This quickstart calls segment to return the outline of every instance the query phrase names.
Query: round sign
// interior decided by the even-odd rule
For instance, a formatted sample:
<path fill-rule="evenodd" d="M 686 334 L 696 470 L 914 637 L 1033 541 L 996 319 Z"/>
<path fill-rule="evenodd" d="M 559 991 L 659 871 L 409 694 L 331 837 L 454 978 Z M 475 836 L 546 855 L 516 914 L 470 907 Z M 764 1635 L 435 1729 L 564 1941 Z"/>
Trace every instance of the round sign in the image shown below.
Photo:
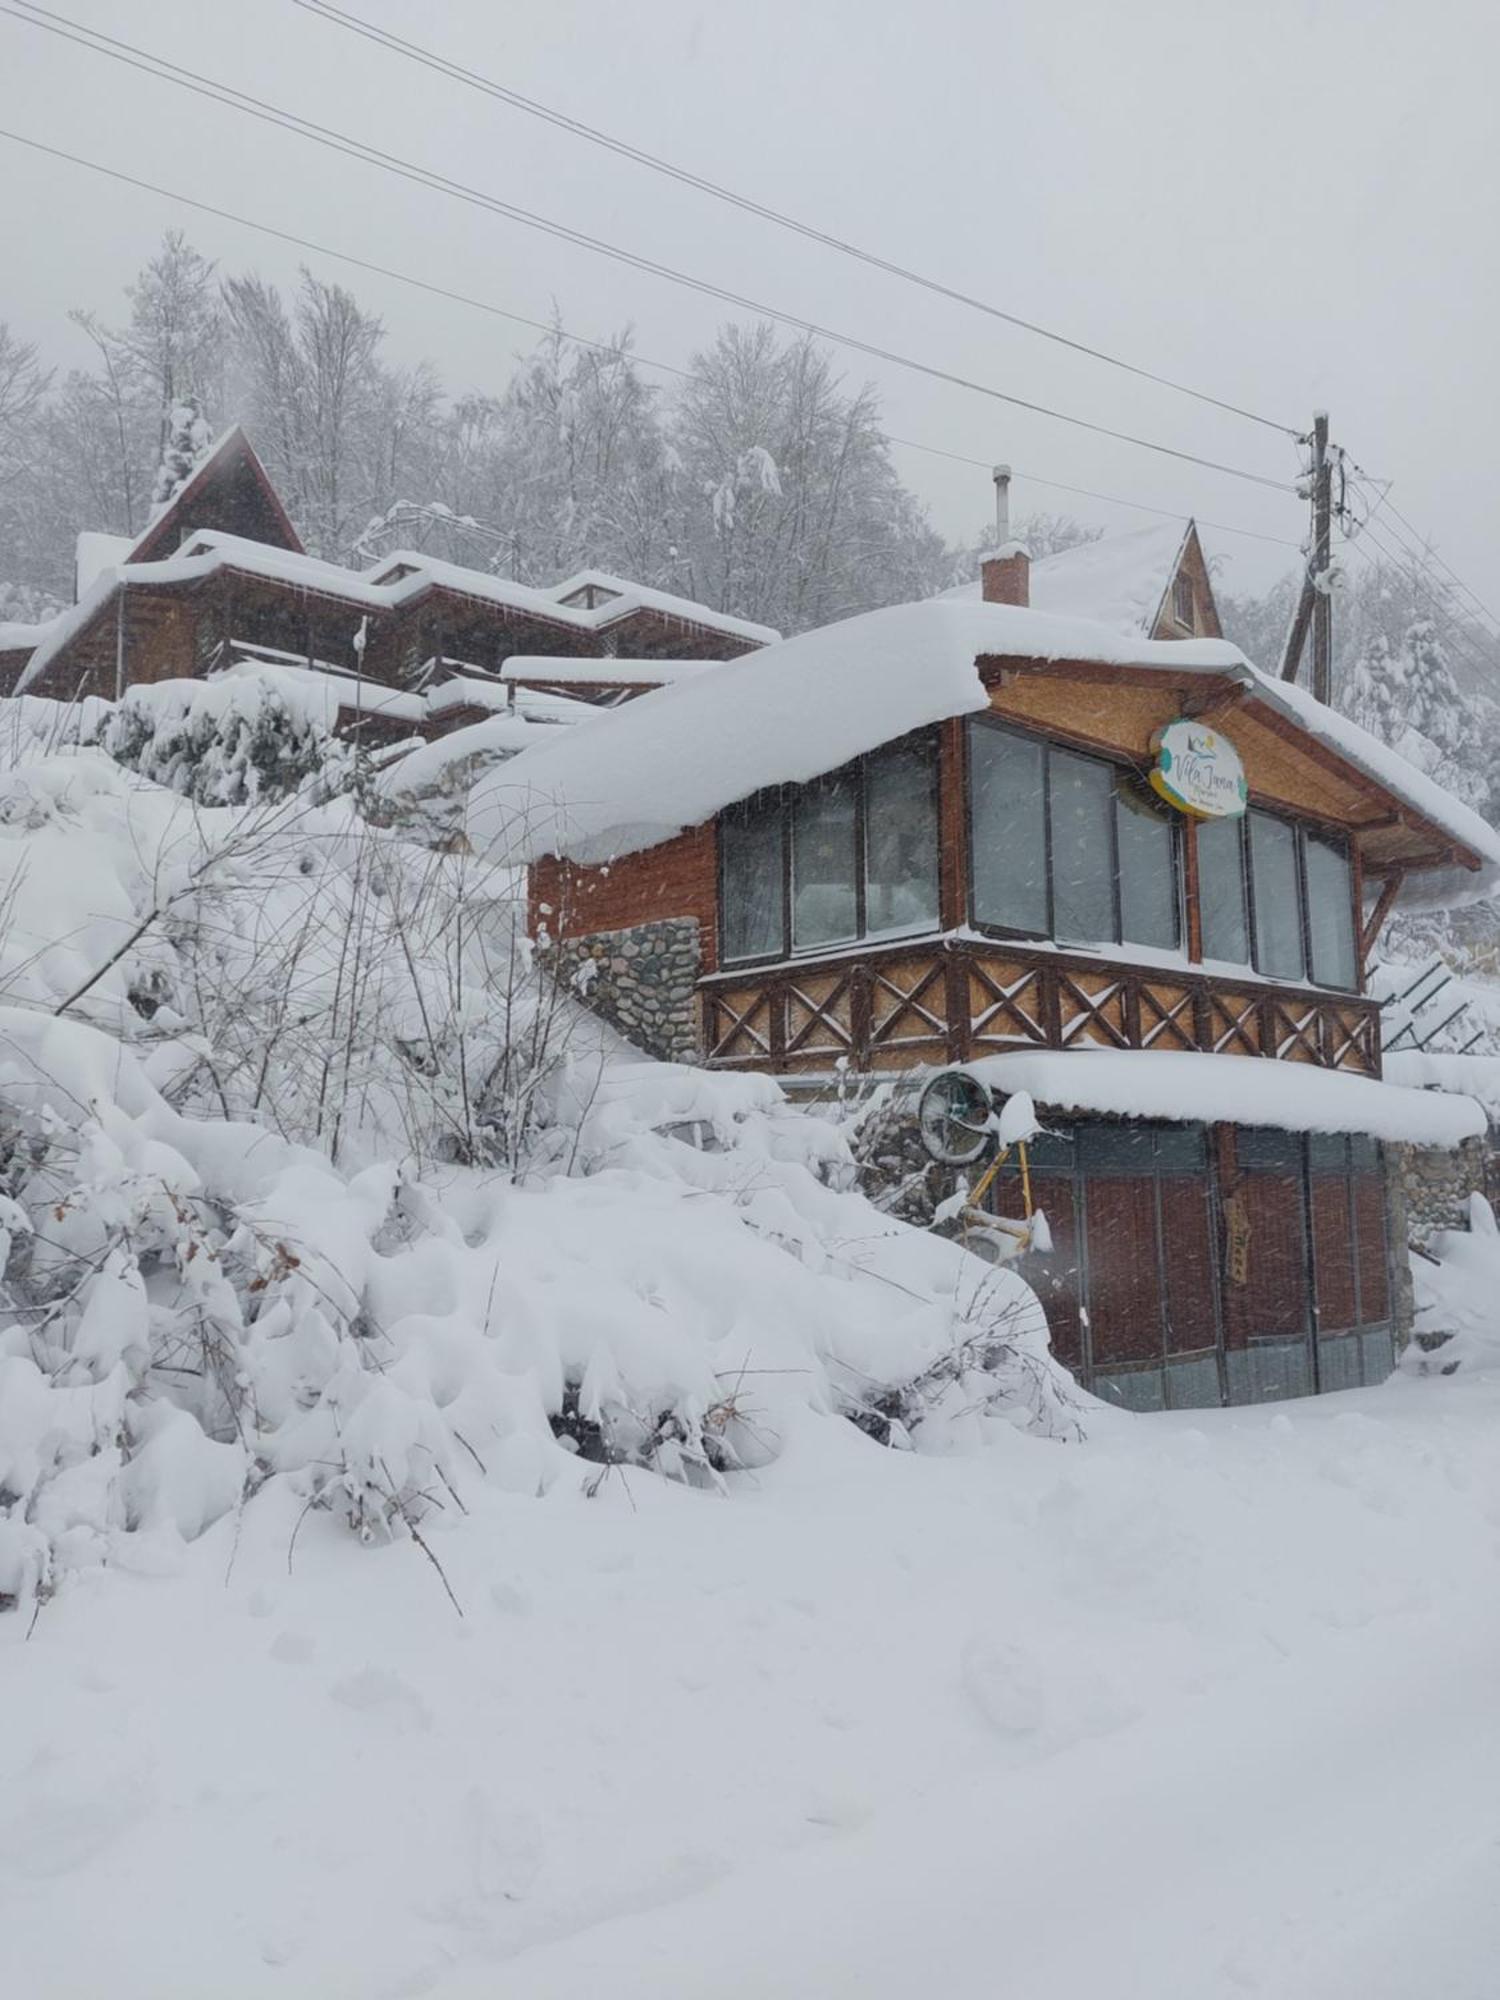
<path fill-rule="evenodd" d="M 1235 817 L 1246 812 L 1248 789 L 1242 762 L 1231 741 L 1205 723 L 1180 718 L 1163 727 L 1152 740 L 1158 761 L 1149 778 L 1153 789 L 1171 805 L 1192 816 L 1207 818 Z"/>
<path fill-rule="evenodd" d="M 924 1146 L 932 1158 L 945 1165 L 966 1166 L 976 1162 L 991 1144 L 993 1129 L 991 1096 L 984 1086 L 965 1072 L 951 1069 L 936 1076 L 924 1089 L 918 1109 L 918 1126 Z"/>

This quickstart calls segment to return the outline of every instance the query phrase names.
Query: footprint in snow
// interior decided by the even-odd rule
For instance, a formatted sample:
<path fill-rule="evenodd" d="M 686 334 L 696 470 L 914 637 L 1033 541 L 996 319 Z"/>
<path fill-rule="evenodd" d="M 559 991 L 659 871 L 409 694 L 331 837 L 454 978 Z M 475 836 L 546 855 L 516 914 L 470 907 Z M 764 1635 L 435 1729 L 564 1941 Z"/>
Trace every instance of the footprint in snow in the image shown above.
<path fill-rule="evenodd" d="M 334 1683 L 328 1690 L 332 1699 L 346 1707 L 369 1716 L 388 1731 L 400 1735 L 428 1732 L 432 1726 L 431 1712 L 416 1690 L 400 1676 L 372 1665 Z"/>

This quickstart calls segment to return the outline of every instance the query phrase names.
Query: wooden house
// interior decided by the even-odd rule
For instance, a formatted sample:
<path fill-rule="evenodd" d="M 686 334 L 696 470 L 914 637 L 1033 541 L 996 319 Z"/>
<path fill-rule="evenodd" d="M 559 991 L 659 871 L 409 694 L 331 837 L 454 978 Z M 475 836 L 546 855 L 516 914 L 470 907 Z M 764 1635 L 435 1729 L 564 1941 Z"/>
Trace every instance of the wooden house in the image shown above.
<path fill-rule="evenodd" d="M 712 1065 L 764 1071 L 810 1090 L 863 1071 L 908 1081 L 947 1065 L 971 1065 L 996 1091 L 1029 1090 L 1052 1134 L 1031 1155 L 1055 1249 L 1030 1265 L 1060 1356 L 1096 1391 L 1138 1408 L 1246 1401 L 1380 1379 L 1404 1327 L 1402 1223 L 1382 1152 L 1386 1144 L 1457 1145 L 1483 1126 L 1475 1106 L 1383 1082 L 1379 1009 L 1364 991 L 1365 958 L 1397 898 L 1439 904 L 1491 889 L 1500 877 L 1500 841 L 1484 822 L 1359 729 L 1210 636 L 1159 640 L 1030 607 L 1030 558 L 1012 546 L 985 563 L 981 596 L 880 611 L 782 644 L 526 754 L 507 769 L 507 796 L 526 800 L 533 925 L 567 970 L 591 961 L 591 1003 L 646 1047 Z"/>
<path fill-rule="evenodd" d="M 216 444 L 169 504 L 133 542 L 93 535 L 79 537 L 77 603 L 51 624 L 37 628 L 0 628 L 0 670 L 11 669 L 3 689 L 69 700 L 90 694 L 116 700 L 129 686 L 208 675 L 245 661 L 275 659 L 348 685 L 350 726 L 390 733 L 397 721 L 377 724 L 359 685 L 371 682 L 420 702 L 428 689 L 453 681 L 501 684 L 501 670 L 512 656 L 558 659 L 572 694 L 612 702 L 661 683 L 648 663 L 731 659 L 777 639 L 773 630 L 602 572 L 587 570 L 549 587 L 533 587 L 403 550 L 357 571 L 308 555 L 249 440 L 237 426 Z M 419 725 L 428 734 L 479 720 L 487 707 L 447 700 Z M 591 682 L 587 662 L 605 663 Z"/>

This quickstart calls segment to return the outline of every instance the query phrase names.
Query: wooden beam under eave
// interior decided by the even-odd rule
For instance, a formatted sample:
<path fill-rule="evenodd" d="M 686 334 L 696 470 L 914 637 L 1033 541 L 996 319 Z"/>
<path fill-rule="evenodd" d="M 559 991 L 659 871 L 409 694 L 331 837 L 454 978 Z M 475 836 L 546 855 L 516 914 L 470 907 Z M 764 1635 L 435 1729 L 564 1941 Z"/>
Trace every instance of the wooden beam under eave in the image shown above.
<path fill-rule="evenodd" d="M 1373 910 L 1362 931 L 1360 943 L 1362 970 L 1367 965 L 1380 933 L 1391 913 L 1405 880 L 1406 870 L 1397 868 L 1386 877 Z"/>
<path fill-rule="evenodd" d="M 1180 717 L 1190 720 L 1206 721 L 1221 712 L 1240 707 L 1250 690 L 1242 684 L 1236 684 L 1223 691 L 1217 692 L 1200 688 L 1189 691 L 1185 689 L 1180 692 L 1178 706 Z"/>

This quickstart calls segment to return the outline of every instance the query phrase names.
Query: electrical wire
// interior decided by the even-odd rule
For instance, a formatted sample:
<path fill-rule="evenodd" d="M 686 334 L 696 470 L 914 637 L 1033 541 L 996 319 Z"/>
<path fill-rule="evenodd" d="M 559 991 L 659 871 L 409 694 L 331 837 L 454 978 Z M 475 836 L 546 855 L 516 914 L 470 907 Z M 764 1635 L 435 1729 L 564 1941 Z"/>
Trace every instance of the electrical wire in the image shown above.
<path fill-rule="evenodd" d="M 1004 391 L 713 284 L 495 197 L 269 104 L 257 98 L 31 4 L 31 0 L 0 5 L 0 12 L 79 46 L 418 185 L 491 212 L 614 261 L 840 346 L 978 395 L 1135 447 L 1278 491 L 1295 491 L 1291 484 L 1107 426 Z"/>
<path fill-rule="evenodd" d="M 1418 532 L 1392 504 L 1389 515 L 1381 522 L 1381 534 L 1376 537 L 1388 557 L 1400 566 L 1424 577 L 1433 603 L 1437 603 L 1434 581 L 1429 573 L 1438 558 L 1431 546 L 1416 539 Z M 1458 613 L 1492 642 L 1500 638 L 1488 609 L 1450 565 L 1439 563 L 1447 575 L 1436 579 L 1447 600 L 1447 608 Z M 1369 527 L 1375 520 L 1378 509 L 1368 517 L 1364 526 Z"/>
<path fill-rule="evenodd" d="M 1228 413 L 1296 438 L 1300 430 L 1138 365 L 973 296 L 736 191 L 545 104 L 323 0 L 293 0 L 301 9 L 424 67 L 652 171 L 880 271 L 1075 352 Z"/>

